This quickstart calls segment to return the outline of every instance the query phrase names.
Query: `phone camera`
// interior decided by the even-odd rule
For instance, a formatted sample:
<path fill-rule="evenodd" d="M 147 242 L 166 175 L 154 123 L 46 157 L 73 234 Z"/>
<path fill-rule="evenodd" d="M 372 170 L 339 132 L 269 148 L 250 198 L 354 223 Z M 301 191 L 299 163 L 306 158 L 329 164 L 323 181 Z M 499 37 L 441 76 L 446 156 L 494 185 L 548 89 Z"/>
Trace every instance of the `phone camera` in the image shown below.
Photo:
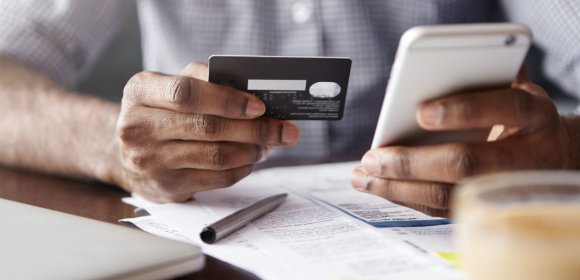
<path fill-rule="evenodd" d="M 509 35 L 504 42 L 506 46 L 509 46 L 514 44 L 516 40 L 516 37 L 513 35 Z"/>

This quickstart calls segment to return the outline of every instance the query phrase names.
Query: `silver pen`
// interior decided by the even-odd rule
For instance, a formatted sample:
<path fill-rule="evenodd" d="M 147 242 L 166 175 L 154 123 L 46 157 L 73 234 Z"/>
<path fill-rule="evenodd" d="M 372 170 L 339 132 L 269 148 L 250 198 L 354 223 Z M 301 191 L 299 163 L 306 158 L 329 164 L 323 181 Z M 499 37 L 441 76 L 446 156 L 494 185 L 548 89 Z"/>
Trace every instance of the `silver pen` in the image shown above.
<path fill-rule="evenodd" d="M 284 202 L 284 201 L 288 195 L 284 193 L 265 198 L 253 204 L 248 207 L 235 212 L 203 229 L 200 235 L 201 240 L 206 243 L 211 244 L 217 241 L 271 211 Z"/>

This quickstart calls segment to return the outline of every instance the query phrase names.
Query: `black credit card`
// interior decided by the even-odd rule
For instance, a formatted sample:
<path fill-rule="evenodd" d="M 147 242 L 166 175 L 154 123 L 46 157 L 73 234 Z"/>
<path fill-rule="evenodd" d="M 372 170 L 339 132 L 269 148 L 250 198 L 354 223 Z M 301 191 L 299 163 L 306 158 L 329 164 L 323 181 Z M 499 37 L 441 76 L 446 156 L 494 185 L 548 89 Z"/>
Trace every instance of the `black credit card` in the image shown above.
<path fill-rule="evenodd" d="M 214 55 L 209 58 L 209 82 L 235 88 L 242 91 L 248 92 L 260 98 L 266 104 L 266 111 L 263 116 L 279 119 L 296 120 L 342 120 L 351 66 L 351 60 L 347 58 L 309 57 L 252 56 L 228 56 Z"/>

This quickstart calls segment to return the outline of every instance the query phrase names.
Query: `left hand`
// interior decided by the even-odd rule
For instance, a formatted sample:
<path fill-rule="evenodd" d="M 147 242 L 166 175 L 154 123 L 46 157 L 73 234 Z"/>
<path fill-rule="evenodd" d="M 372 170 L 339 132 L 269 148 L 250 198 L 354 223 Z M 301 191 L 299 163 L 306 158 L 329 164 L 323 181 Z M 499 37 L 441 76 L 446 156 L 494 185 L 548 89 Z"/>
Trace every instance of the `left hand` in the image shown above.
<path fill-rule="evenodd" d="M 571 167 L 573 153 L 568 134 L 555 106 L 542 88 L 532 83 L 523 67 L 510 87 L 491 90 L 458 94 L 428 101 L 422 104 L 417 114 L 417 121 L 423 129 L 432 131 L 483 128 L 493 128 L 488 142 L 476 143 L 450 143 L 437 145 L 416 147 L 393 146 L 380 148 L 368 151 L 362 159 L 362 167 L 357 167 L 351 175 L 351 182 L 356 190 L 380 196 L 395 203 L 415 209 L 432 216 L 449 217 L 450 201 L 455 182 L 470 176 L 500 171 L 532 169 L 562 169 Z"/>

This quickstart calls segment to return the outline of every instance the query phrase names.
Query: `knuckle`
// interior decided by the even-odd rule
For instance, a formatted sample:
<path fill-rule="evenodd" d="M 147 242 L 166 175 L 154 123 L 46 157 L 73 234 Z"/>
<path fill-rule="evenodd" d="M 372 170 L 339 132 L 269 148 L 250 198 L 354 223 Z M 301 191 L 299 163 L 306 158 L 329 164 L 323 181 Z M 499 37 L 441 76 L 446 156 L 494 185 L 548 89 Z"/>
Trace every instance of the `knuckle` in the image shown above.
<path fill-rule="evenodd" d="M 513 114 L 513 119 L 516 121 L 526 121 L 532 118 L 534 114 L 534 101 L 532 96 L 528 93 L 524 91 L 519 90 L 515 90 L 512 95 L 513 101 L 513 106 L 512 110 Z"/>
<path fill-rule="evenodd" d="M 411 161 L 412 161 L 410 152 L 406 148 L 400 147 L 393 150 L 393 154 L 390 158 L 391 160 L 390 164 L 392 169 L 395 173 L 398 178 L 403 179 L 410 178 L 411 174 Z"/>
<path fill-rule="evenodd" d="M 117 132 L 118 136 L 121 140 L 121 141 L 126 143 L 131 142 L 132 142 L 137 139 L 140 134 L 140 127 L 135 125 L 122 125 L 118 127 Z"/>
<path fill-rule="evenodd" d="M 446 169 L 451 178 L 457 180 L 472 176 L 477 173 L 478 165 L 477 158 L 474 152 L 467 145 L 463 144 L 456 144 L 449 154 Z"/>
<path fill-rule="evenodd" d="M 195 131 L 204 138 L 209 139 L 216 139 L 219 135 L 219 128 L 218 130 L 220 120 L 218 117 L 210 115 L 191 115 L 191 120 L 190 122 L 194 132 Z"/>
<path fill-rule="evenodd" d="M 451 194 L 450 188 L 445 187 L 439 183 L 429 183 L 424 189 L 424 201 L 426 201 L 430 204 L 437 208 L 448 208 L 450 200 Z"/>
<path fill-rule="evenodd" d="M 179 170 L 165 170 L 159 173 L 154 176 L 153 180 L 155 185 L 154 189 L 155 189 L 156 194 L 167 198 L 176 194 L 180 193 L 182 190 L 182 183 L 187 182 L 187 171 Z"/>
<path fill-rule="evenodd" d="M 137 142 L 145 136 L 150 134 L 151 130 L 149 126 L 143 124 L 138 122 L 126 121 L 122 123 L 117 127 L 117 134 L 121 141 L 125 143 L 130 143 Z"/>
<path fill-rule="evenodd" d="M 270 121 L 265 119 L 260 119 L 256 121 L 255 120 L 254 126 L 255 124 L 254 135 L 254 136 L 257 142 L 262 144 L 266 144 L 268 141 L 270 137 L 271 127 Z"/>
<path fill-rule="evenodd" d="M 129 160 L 132 165 L 137 168 L 137 169 L 146 171 L 153 170 L 156 162 L 156 157 L 154 154 L 134 151 L 135 152 L 130 153 L 129 156 Z"/>
<path fill-rule="evenodd" d="M 191 80 L 187 77 L 180 76 L 176 76 L 167 80 L 165 87 L 166 97 L 171 104 L 175 107 L 182 110 L 188 110 L 190 105 L 195 103 L 195 97 L 191 90 Z"/>
<path fill-rule="evenodd" d="M 140 85 L 142 85 L 147 78 L 148 76 L 148 72 L 144 71 L 137 73 L 131 77 L 127 83 L 124 88 L 124 92 L 127 93 L 133 92 L 137 89 L 139 89 Z"/>
<path fill-rule="evenodd" d="M 132 76 L 129 80 L 125 86 L 123 90 L 123 99 L 132 101 L 137 100 L 139 95 L 141 94 L 142 90 L 150 76 L 151 72 L 143 71 Z"/>
<path fill-rule="evenodd" d="M 157 188 L 159 191 L 161 196 L 163 196 L 164 200 L 171 199 L 169 198 L 174 197 L 172 194 L 176 193 L 179 189 L 178 183 L 172 180 L 162 178 L 158 178 L 156 184 L 157 182 Z"/>
<path fill-rule="evenodd" d="M 214 143 L 209 144 L 206 153 L 206 160 L 213 168 L 218 169 L 224 169 L 229 166 L 233 156 L 229 152 L 228 145 L 224 143 L 216 142 L 212 142 Z"/>

